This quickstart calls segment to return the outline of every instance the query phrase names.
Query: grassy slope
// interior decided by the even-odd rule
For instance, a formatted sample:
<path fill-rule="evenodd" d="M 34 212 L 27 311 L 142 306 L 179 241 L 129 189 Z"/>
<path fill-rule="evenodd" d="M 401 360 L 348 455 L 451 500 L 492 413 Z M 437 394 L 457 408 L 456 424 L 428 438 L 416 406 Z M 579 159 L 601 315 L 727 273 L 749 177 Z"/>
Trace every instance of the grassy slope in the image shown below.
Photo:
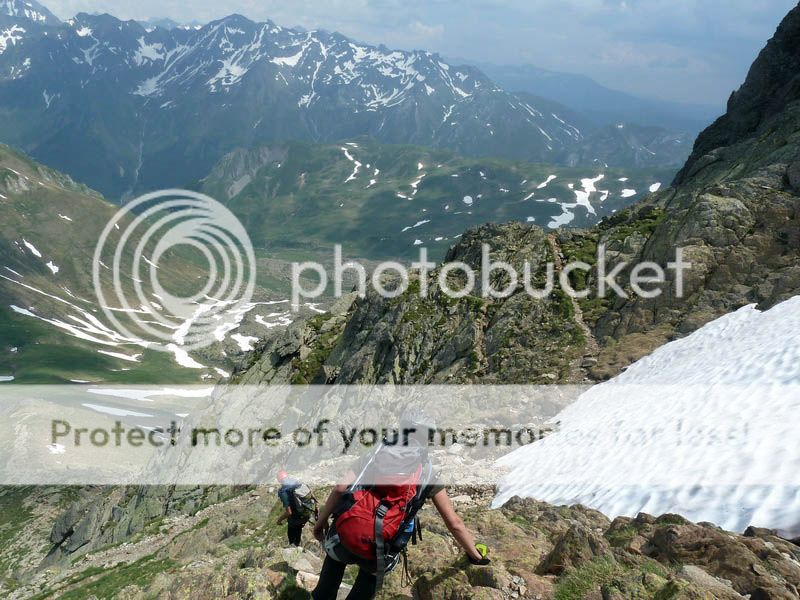
<path fill-rule="evenodd" d="M 118 208 L 83 186 L 74 183 L 67 177 L 40 166 L 7 147 L 0 146 L 0 223 L 0 274 L 29 288 L 0 277 L 0 375 L 14 375 L 20 383 L 52 383 L 78 379 L 150 383 L 165 382 L 182 383 L 198 381 L 198 372 L 188 372 L 159 353 L 144 351 L 140 365 L 98 354 L 98 349 L 131 354 L 139 354 L 143 349 L 137 346 L 103 347 L 74 337 L 48 323 L 13 313 L 11 305 L 32 310 L 35 314 L 73 324 L 78 311 L 53 296 L 71 303 L 103 320 L 95 305 L 95 294 L 91 278 L 91 265 L 96 244 L 101 232 Z M 204 271 L 190 254 L 175 254 L 164 264 L 162 277 L 176 290 L 192 289 Z M 23 240 L 32 244 L 43 256 L 37 257 L 25 246 Z M 55 275 L 46 264 L 51 261 L 60 269 Z M 125 281 L 125 289 L 131 289 L 133 283 Z"/>

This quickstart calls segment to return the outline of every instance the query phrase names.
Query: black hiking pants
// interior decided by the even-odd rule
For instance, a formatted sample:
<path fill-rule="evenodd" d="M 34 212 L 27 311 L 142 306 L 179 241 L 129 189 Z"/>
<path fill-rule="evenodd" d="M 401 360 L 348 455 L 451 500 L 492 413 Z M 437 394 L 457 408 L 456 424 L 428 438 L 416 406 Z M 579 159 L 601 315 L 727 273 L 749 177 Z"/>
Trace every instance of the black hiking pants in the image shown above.
<path fill-rule="evenodd" d="M 301 546 L 302 531 L 305 524 L 298 524 L 289 522 L 287 530 L 289 544 L 293 546 Z"/>
<path fill-rule="evenodd" d="M 312 594 L 313 600 L 335 600 L 345 572 L 346 565 L 326 556 L 320 575 L 319 583 Z M 376 577 L 363 569 L 360 569 L 353 587 L 346 600 L 372 600 L 376 594 Z"/>

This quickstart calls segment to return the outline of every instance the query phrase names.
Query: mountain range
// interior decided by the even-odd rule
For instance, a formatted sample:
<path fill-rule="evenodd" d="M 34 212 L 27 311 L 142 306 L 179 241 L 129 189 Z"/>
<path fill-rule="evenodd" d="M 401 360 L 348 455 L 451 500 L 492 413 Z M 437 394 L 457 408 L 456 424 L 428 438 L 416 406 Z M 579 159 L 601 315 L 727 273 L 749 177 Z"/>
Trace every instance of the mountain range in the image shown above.
<path fill-rule="evenodd" d="M 631 293 L 626 298 L 589 296 L 578 301 L 558 292 L 540 301 L 520 291 L 504 301 L 469 296 L 454 304 L 435 291 L 422 298 L 414 292 L 390 301 L 375 294 L 355 301 L 345 317 L 330 316 L 339 328 L 326 327 L 324 337 L 309 329 L 306 335 L 297 335 L 296 362 L 283 340 L 271 340 L 249 359 L 254 363 L 237 377 L 246 384 L 284 379 L 336 384 L 551 383 L 595 382 L 608 379 L 669 341 L 686 336 L 711 321 L 750 304 L 766 309 L 800 294 L 800 51 L 800 6 L 791 11 L 753 65 L 744 84 L 731 98 L 726 114 L 700 134 L 692 154 L 672 186 L 661 189 L 589 229 L 549 231 L 519 223 L 489 224 L 467 230 L 448 251 L 445 262 L 460 261 L 480 270 L 480 246 L 489 244 L 492 259 L 516 265 L 582 261 L 595 266 L 590 276 L 574 280 L 575 289 L 591 289 L 598 279 L 597 250 L 600 245 L 607 247 L 606 273 L 619 264 L 624 278 L 633 266 L 649 260 L 663 266 L 675 258 L 678 247 L 691 265 L 681 295 L 668 293 L 648 299 Z M 668 289 L 677 289 L 673 274 L 667 280 Z"/>
<path fill-rule="evenodd" d="M 525 94 L 508 93 L 475 67 L 449 64 L 438 55 L 423 51 L 404 52 L 361 44 L 336 33 L 288 29 L 271 22 L 255 23 L 237 14 L 202 26 L 162 28 L 102 15 L 81 14 L 63 24 L 21 0 L 5 0 L 6 15 L 0 17 L 0 126 L 5 142 L 115 199 L 202 178 L 227 152 L 256 145 L 293 140 L 333 142 L 367 135 L 382 143 L 425 145 L 464 154 L 568 165 L 679 167 L 689 152 L 690 138 L 660 130 L 615 137 L 557 103 Z"/>
<path fill-rule="evenodd" d="M 5 17 L 24 19 L 38 24 L 56 26 L 61 21 L 46 8 L 34 0 L 2 0 L 0 3 L 0 18 Z"/>

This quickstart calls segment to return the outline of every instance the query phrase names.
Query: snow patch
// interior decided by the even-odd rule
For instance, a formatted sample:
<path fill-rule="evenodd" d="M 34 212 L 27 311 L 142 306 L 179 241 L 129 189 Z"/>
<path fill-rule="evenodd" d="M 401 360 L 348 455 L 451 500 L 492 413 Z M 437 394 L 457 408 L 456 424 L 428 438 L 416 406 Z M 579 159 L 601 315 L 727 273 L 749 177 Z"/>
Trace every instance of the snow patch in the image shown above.
<path fill-rule="evenodd" d="M 232 340 L 238 344 L 241 351 L 244 352 L 248 352 L 253 350 L 255 345 L 259 338 L 246 336 L 239 334 L 235 334 L 231 336 L 231 340 Z"/>
<path fill-rule="evenodd" d="M 400 233 L 405 232 L 415 228 L 417 228 L 428 223 L 430 223 L 430 220 L 421 220 L 423 221 L 419 221 L 413 225 L 405 227 Z"/>
<path fill-rule="evenodd" d="M 554 217 L 551 220 L 548 224 L 548 228 L 552 229 L 556 229 L 560 227 L 564 226 L 572 222 L 575 217 L 574 213 L 569 210 L 566 205 L 562 205 L 562 214 Z"/>
<path fill-rule="evenodd" d="M 139 363 L 142 356 L 142 354 L 130 355 L 102 350 L 96 351 L 101 354 L 129 362 Z"/>
<path fill-rule="evenodd" d="M 42 258 L 42 254 L 41 253 L 33 244 L 29 242 L 24 238 L 22 240 L 23 243 L 34 256 L 38 258 Z"/>
<path fill-rule="evenodd" d="M 546 180 L 541 183 L 537 186 L 537 189 L 543 189 L 547 187 L 550 183 L 556 179 L 557 179 L 557 175 L 549 175 Z"/>
<path fill-rule="evenodd" d="M 21 34 L 25 34 L 26 30 L 14 24 L 12 27 L 1 32 L 0 33 L 0 54 L 3 54 L 9 45 L 15 45 L 24 38 Z"/>
<path fill-rule="evenodd" d="M 170 344 L 165 348 L 173 353 L 175 360 L 180 366 L 191 369 L 204 369 L 206 367 L 196 361 L 182 348 L 174 344 Z"/>
<path fill-rule="evenodd" d="M 349 182 L 356 179 L 360 169 L 362 167 L 362 163 L 357 160 L 351 155 L 347 147 L 342 147 L 341 149 L 344 153 L 347 160 L 354 164 L 354 170 L 352 174 L 345 180 L 345 184 Z"/>
<path fill-rule="evenodd" d="M 678 513 L 694 521 L 710 521 L 725 529 L 740 532 L 750 525 L 777 529 L 789 538 L 800 535 L 800 445 L 792 443 L 800 417 L 800 295 L 761 313 L 753 304 L 713 321 L 687 337 L 665 345 L 611 381 L 591 388 L 552 421 L 561 423 L 555 434 L 503 457 L 498 465 L 511 470 L 500 483 L 495 507 L 515 496 L 530 497 L 557 505 L 585 504 L 613 518 L 622 515 Z"/>

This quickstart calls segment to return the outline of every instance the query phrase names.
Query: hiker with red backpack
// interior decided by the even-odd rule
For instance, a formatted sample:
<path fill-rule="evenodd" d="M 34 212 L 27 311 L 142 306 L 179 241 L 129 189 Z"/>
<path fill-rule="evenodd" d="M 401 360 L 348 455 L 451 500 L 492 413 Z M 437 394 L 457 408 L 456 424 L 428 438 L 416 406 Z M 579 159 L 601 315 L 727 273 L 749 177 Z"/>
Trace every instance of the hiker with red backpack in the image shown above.
<path fill-rule="evenodd" d="M 452 535 L 464 550 L 472 564 L 488 566 L 487 549 L 482 545 L 476 545 L 473 537 L 456 512 L 444 486 L 434 482 L 433 466 L 427 452 L 428 432 L 436 428 L 432 420 L 419 411 L 408 411 L 400 421 L 404 433 L 402 443 L 382 444 L 378 449 L 359 460 L 339 484 L 333 489 L 321 511 L 314 530 L 315 537 L 324 544 L 326 555 L 318 584 L 312 595 L 313 600 L 332 600 L 336 598 L 347 564 L 359 565 L 359 572 L 347 600 L 368 600 L 373 598 L 382 587 L 385 575 L 392 571 L 405 556 L 406 545 L 422 535 L 417 514 L 427 499 L 431 499 Z"/>

